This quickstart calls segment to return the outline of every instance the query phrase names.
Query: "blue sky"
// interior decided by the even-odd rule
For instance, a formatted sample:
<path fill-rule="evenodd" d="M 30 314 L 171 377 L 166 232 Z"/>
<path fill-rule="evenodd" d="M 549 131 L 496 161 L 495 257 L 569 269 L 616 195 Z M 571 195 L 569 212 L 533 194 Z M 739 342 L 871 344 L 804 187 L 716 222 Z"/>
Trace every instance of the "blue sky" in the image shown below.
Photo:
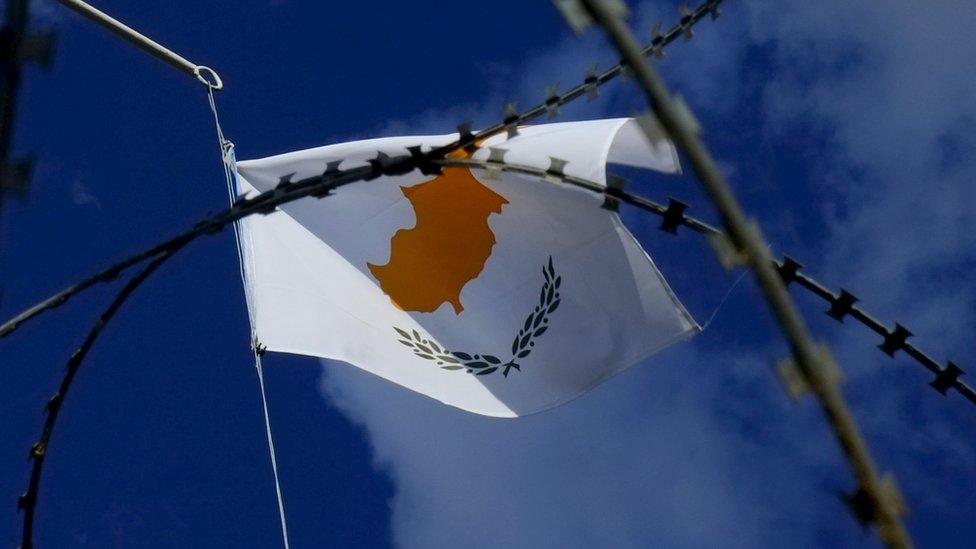
<path fill-rule="evenodd" d="M 836 499 L 853 484 L 818 410 L 810 400 L 792 406 L 768 366 L 785 351 L 750 281 L 736 288 L 706 331 L 557 410 L 513 421 L 491 420 L 451 409 L 342 364 L 271 355 L 264 362 L 293 546 L 756 546 L 760 545 L 861 546 L 876 544 Z M 880 319 L 908 324 L 922 349 L 971 370 L 976 289 L 973 285 L 976 117 L 975 13 L 967 2 L 860 1 L 728 2 L 721 20 L 702 23 L 695 41 L 674 44 L 659 69 L 696 111 L 711 147 L 747 210 L 759 219 L 775 252 L 789 252 L 830 286 L 850 288 Z M 89 357 L 58 423 L 42 482 L 37 541 L 44 546 L 276 546 L 280 536 L 232 236 L 228 232 L 196 243 L 167 265 L 133 297 Z M 222 75 L 228 88 L 218 97 L 226 131 L 243 159 L 368 136 L 451 131 L 460 121 L 493 122 L 506 101 L 535 104 L 548 84 L 575 85 L 592 61 L 607 67 L 616 57 L 595 32 L 575 39 L 549 3 L 365 3 L 261 2 L 152 4 L 105 0 L 98 5 Z M 50 1 L 37 0 L 35 23 L 60 30 L 54 70 L 26 73 L 16 135 L 16 151 L 39 154 L 29 202 L 6 202 L 0 220 L 0 316 L 6 317 L 104 265 L 178 231 L 226 205 L 219 160 L 203 89 L 188 78 L 120 43 Z M 823 315 L 820 301 L 796 295 L 816 335 L 830 342 L 846 376 L 844 390 L 882 469 L 894 473 L 912 511 L 906 523 L 919 546 L 969 546 L 974 536 L 976 437 L 972 408 L 957 395 L 944 398 L 925 386 L 928 376 L 905 358 L 888 359 L 876 350 L 877 338 L 856 326 L 841 326 Z M 60 380 L 63 365 L 112 293 L 101 287 L 0 342 L 0 411 L 7 420 L 0 443 L 1 544 L 16 544 L 21 524 L 13 503 L 29 477 L 26 453 L 42 425 L 41 407 Z M 626 221 L 700 320 L 707 319 L 735 278 L 719 269 L 707 245 L 691 233 L 675 238 L 656 232 L 657 220 L 624 211 Z M 659 200 L 678 195 L 706 220 L 714 218 L 690 176 L 667 178 L 627 170 L 636 191 Z M 628 115 L 645 108 L 632 82 L 609 85 L 597 103 L 564 109 L 562 120 Z M 675 1 L 641 3 L 632 21 L 646 36 L 653 20 L 675 21 Z"/>

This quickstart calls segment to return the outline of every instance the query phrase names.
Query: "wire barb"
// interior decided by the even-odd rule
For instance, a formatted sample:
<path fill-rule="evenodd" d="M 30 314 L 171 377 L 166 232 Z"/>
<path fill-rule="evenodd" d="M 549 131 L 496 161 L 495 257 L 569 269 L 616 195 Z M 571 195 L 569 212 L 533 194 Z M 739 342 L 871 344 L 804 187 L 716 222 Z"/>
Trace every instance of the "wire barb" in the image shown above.
<path fill-rule="evenodd" d="M 938 371 L 934 380 L 929 385 L 934 389 L 944 396 L 946 396 L 949 389 L 954 387 L 958 382 L 960 376 L 964 375 L 964 371 L 951 361 L 949 361 L 944 369 Z"/>
<path fill-rule="evenodd" d="M 622 177 L 611 175 L 607 180 L 607 187 L 604 192 L 604 201 L 601 207 L 608 210 L 615 212 L 619 211 L 619 205 L 620 201 L 619 196 L 623 191 L 628 181 Z"/>
<path fill-rule="evenodd" d="M 797 279 L 798 271 L 804 267 L 789 256 L 784 256 L 782 262 L 777 264 L 776 267 L 781 280 L 784 286 L 788 286 Z"/>
<path fill-rule="evenodd" d="M 458 141 L 460 148 L 469 153 L 473 153 L 477 148 L 475 135 L 472 132 L 472 124 L 469 120 L 462 123 L 457 127 L 459 135 Z"/>
<path fill-rule="evenodd" d="M 688 205 L 669 196 L 668 201 L 668 205 L 666 209 L 663 213 L 661 223 L 659 227 L 660 230 L 673 235 L 677 235 L 677 228 L 686 222 L 684 213 L 687 209 Z"/>
<path fill-rule="evenodd" d="M 651 30 L 651 36 L 652 38 L 650 47 L 651 51 L 650 52 L 653 57 L 659 60 L 663 60 L 665 56 L 665 53 L 663 48 L 664 36 L 661 32 L 661 22 L 655 22 Z"/>
<path fill-rule="evenodd" d="M 844 317 L 852 312 L 853 305 L 860 300 L 845 289 L 842 289 L 839 295 L 831 299 L 830 307 L 825 313 L 839 322 L 843 322 Z"/>
<path fill-rule="evenodd" d="M 686 41 L 690 41 L 694 36 L 692 18 L 692 13 L 685 2 L 679 7 L 681 31 Z"/>
<path fill-rule="evenodd" d="M 913 335 L 909 330 L 897 322 L 895 328 L 886 335 L 884 342 L 878 346 L 884 353 L 891 357 L 899 350 L 904 349 L 906 345 L 907 338 Z"/>
<path fill-rule="evenodd" d="M 595 101 L 599 96 L 598 88 L 599 84 L 599 79 L 597 73 L 597 64 L 593 62 L 588 69 L 584 82 L 584 87 L 588 102 Z"/>
<path fill-rule="evenodd" d="M 559 113 L 559 106 L 561 97 L 557 90 L 556 85 L 548 85 L 546 93 L 545 108 L 548 118 L 552 119 L 557 117 Z"/>
<path fill-rule="evenodd" d="M 514 102 L 506 104 L 503 110 L 503 120 L 508 140 L 519 135 L 518 125 L 519 119 L 518 111 Z"/>

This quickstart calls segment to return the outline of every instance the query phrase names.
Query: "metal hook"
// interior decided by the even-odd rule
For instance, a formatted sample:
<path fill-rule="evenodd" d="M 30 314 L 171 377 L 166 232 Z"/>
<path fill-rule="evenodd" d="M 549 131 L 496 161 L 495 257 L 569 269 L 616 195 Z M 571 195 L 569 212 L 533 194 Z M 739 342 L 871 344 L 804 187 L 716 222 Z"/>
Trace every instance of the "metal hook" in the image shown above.
<path fill-rule="evenodd" d="M 199 65 L 194 67 L 193 72 L 195 76 L 201 83 L 214 90 L 221 90 L 223 87 L 223 82 L 219 75 L 212 69 L 206 66 Z M 205 71 L 210 76 L 204 76 Z"/>

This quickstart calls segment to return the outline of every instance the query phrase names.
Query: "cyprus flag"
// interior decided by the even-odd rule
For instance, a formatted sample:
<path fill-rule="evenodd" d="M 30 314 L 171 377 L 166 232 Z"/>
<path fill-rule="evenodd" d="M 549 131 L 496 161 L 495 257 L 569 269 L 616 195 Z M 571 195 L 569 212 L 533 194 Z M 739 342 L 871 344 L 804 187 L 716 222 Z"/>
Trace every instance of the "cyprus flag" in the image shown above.
<path fill-rule="evenodd" d="M 346 185 L 323 199 L 308 198 L 287 204 L 268 216 L 252 216 L 243 221 L 242 242 L 249 308 L 257 341 L 268 350 L 340 360 L 461 409 L 490 416 L 514 417 L 547 409 L 570 400 L 631 365 L 699 330 L 653 263 L 613 211 L 602 208 L 603 198 L 593 192 L 508 171 L 491 178 L 478 168 L 448 167 L 439 175 L 405 174 Z M 504 162 L 547 168 L 552 157 L 568 161 L 563 172 L 605 185 L 605 164 L 616 163 L 673 173 L 680 169 L 673 145 L 663 137 L 650 143 L 632 119 L 612 119 L 524 127 L 516 138 L 491 137 L 470 157 L 484 160 L 492 146 L 506 149 Z M 402 156 L 410 145 L 441 146 L 458 138 L 454 135 L 380 138 L 321 147 L 237 164 L 239 192 L 246 195 L 270 190 L 285 178 L 296 180 L 321 174 L 330 162 L 341 161 L 340 169 L 362 165 L 379 153 Z"/>

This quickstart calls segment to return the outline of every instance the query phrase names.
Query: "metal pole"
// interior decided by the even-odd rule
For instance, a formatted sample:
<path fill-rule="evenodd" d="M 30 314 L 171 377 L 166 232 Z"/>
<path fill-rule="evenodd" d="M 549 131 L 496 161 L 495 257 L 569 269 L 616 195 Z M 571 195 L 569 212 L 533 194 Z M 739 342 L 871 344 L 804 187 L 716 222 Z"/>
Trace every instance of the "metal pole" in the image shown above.
<path fill-rule="evenodd" d="M 6 11 L 6 19 L 2 34 L 2 60 L 0 60 L 0 162 L 6 162 L 9 154 L 11 144 L 18 85 L 20 80 L 20 69 L 19 56 L 20 44 L 26 28 L 28 16 L 28 0 L 9 0 Z"/>
<path fill-rule="evenodd" d="M 678 147 L 688 158 L 696 175 L 717 209 L 733 245 L 743 255 L 790 345 L 795 362 L 810 388 L 817 397 L 846 455 L 863 494 L 872 505 L 872 518 L 879 522 L 879 536 L 891 547 L 909 547 L 911 543 L 906 531 L 900 522 L 896 505 L 886 492 L 864 441 L 832 377 L 828 374 L 826 358 L 813 342 L 777 271 L 755 224 L 747 219 L 707 150 L 698 139 L 695 121 L 683 105 L 673 101 L 663 80 L 643 57 L 640 46 L 621 17 L 622 13 L 604 0 L 580 0 L 591 15 L 606 31 L 629 66 L 646 95 L 649 105 Z"/>
<path fill-rule="evenodd" d="M 53 51 L 54 35 L 50 32 L 32 33 L 28 31 L 29 15 L 29 0 L 8 0 L 5 12 L 3 26 L 0 32 L 0 203 L 5 192 L 11 192 L 20 199 L 26 198 L 33 164 L 32 158 L 11 160 L 10 156 L 13 140 L 19 86 L 23 64 L 35 63 L 46 69 L 49 66 Z"/>
<path fill-rule="evenodd" d="M 81 0 L 57 0 L 63 5 L 100 25 L 124 39 L 130 42 L 181 71 L 196 78 L 205 84 L 215 89 L 222 89 L 222 82 L 216 72 L 204 66 L 198 65 L 181 56 L 98 9 Z M 210 76 L 203 76 L 201 72 L 208 72 Z"/>
<path fill-rule="evenodd" d="M 12 146 L 19 87 L 23 63 L 35 62 L 45 67 L 49 63 L 53 40 L 53 34 L 30 34 L 27 29 L 29 17 L 29 0 L 9 0 L 6 7 L 2 31 L 0 31 L 0 202 L 7 191 L 22 199 L 26 197 L 32 165 L 32 159 L 11 160 L 10 155 Z"/>

